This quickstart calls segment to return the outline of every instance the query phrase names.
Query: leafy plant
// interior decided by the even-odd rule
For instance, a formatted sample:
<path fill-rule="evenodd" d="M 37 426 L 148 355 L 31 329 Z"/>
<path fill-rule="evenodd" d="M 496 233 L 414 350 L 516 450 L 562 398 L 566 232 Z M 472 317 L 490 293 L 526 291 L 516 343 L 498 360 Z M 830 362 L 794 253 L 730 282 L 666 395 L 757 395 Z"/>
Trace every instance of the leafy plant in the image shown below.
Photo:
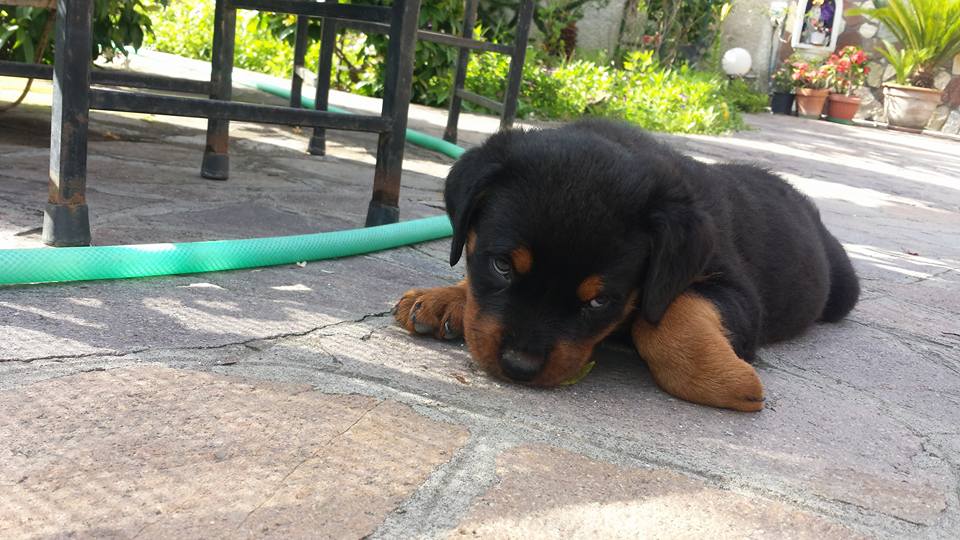
<path fill-rule="evenodd" d="M 900 48 L 885 40 L 879 52 L 895 68 L 897 83 L 929 88 L 933 86 L 934 71 L 937 65 L 960 52 L 960 0 L 889 0 L 882 6 L 868 9 L 860 8 L 848 11 L 851 15 L 862 15 L 876 19 L 889 28 L 899 42 Z"/>
<path fill-rule="evenodd" d="M 726 101 L 736 110 L 751 113 L 756 113 L 764 111 L 768 104 L 769 100 L 767 96 L 756 91 L 742 78 L 728 79 L 723 89 L 723 94 Z"/>
<path fill-rule="evenodd" d="M 791 77 L 797 84 L 798 88 L 819 89 L 823 89 L 827 87 L 827 78 L 829 74 L 828 68 L 824 65 L 815 65 L 801 59 L 798 59 L 791 62 Z"/>
<path fill-rule="evenodd" d="M 739 111 L 756 111 L 765 105 L 765 97 L 753 91 L 742 81 L 731 81 L 719 73 L 697 71 L 686 65 L 671 67 L 662 65 L 651 50 L 625 54 L 622 70 L 611 64 L 580 59 L 563 61 L 548 55 L 539 45 L 527 48 L 518 108 L 518 116 L 551 119 L 571 119 L 587 114 L 626 119 L 652 130 L 691 133 L 719 133 L 744 128 Z M 236 66 L 288 77 L 292 63 L 291 27 L 296 20 L 259 16 L 256 12 L 242 11 L 238 13 Z M 174 3 L 155 19 L 152 47 L 194 58 L 209 59 L 213 0 L 182 0 Z M 333 69 L 335 87 L 358 94 L 375 95 L 383 85 L 380 76 L 382 57 L 374 42 L 359 34 L 345 30 L 338 37 Z M 492 98 L 503 99 L 510 59 L 506 55 L 484 52 L 471 55 L 466 84 L 467 89 Z M 422 84 L 434 84 L 437 100 L 446 97 L 452 74 L 424 70 L 421 55 L 414 76 Z M 316 59 L 318 43 L 313 41 L 307 54 L 309 59 Z M 478 25 L 475 35 L 493 35 L 488 28 Z M 418 99 L 422 102 L 432 99 L 421 88 Z M 467 110 L 479 110 L 480 106 L 464 103 Z"/>
<path fill-rule="evenodd" d="M 863 85 L 871 69 L 866 65 L 868 59 L 867 55 L 861 48 L 854 46 L 847 46 L 841 50 L 839 54 L 832 54 L 825 65 L 827 69 L 827 84 L 834 92 L 849 95 L 855 90 Z"/>
<path fill-rule="evenodd" d="M 94 16 L 92 24 L 93 44 L 90 57 L 96 58 L 102 55 L 108 59 L 127 54 L 125 47 L 131 46 L 135 49 L 141 48 L 145 38 L 151 31 L 150 13 L 166 0 L 155 1 L 147 0 L 95 0 L 94 5 Z M 28 62 L 40 61 L 50 63 L 53 58 L 52 34 L 44 35 L 44 27 L 52 12 L 46 9 L 25 7 L 0 7 L 0 59 Z M 39 59 L 37 53 L 43 44 L 44 39 L 49 39 L 50 43 Z"/>
<path fill-rule="evenodd" d="M 597 3 L 601 0 L 547 0 L 546 2 L 540 3 L 535 7 L 533 22 L 540 32 L 539 40 L 542 48 L 548 55 L 565 59 L 571 59 L 576 43 L 577 32 L 575 24 L 584 16 L 583 8 L 590 3 Z"/>
<path fill-rule="evenodd" d="M 784 61 L 778 69 L 771 75 L 771 85 L 774 92 L 791 93 L 801 84 L 799 80 L 793 77 L 794 70 L 793 63 L 797 61 L 794 57 Z"/>
<path fill-rule="evenodd" d="M 679 60 L 693 64 L 718 47 L 720 24 L 729 11 L 731 3 L 726 0 L 640 0 L 637 10 L 644 10 L 648 22 L 641 44 L 645 48 L 654 49 L 660 63 L 668 66 Z"/>
<path fill-rule="evenodd" d="M 581 60 L 568 62 L 556 67 L 546 67 L 537 49 L 528 49 L 518 111 L 520 116 L 556 119 L 572 119 L 585 114 L 625 119 L 652 130 L 686 133 L 720 133 L 744 128 L 738 111 L 758 112 L 766 106 L 766 97 L 752 90 L 741 80 L 730 81 L 718 73 L 696 71 L 685 65 L 674 68 L 663 67 L 656 59 L 653 51 L 632 51 L 623 59 L 623 69 Z M 472 91 L 503 98 L 508 61 L 498 55 L 483 53 L 475 56 L 468 70 L 466 86 Z"/>

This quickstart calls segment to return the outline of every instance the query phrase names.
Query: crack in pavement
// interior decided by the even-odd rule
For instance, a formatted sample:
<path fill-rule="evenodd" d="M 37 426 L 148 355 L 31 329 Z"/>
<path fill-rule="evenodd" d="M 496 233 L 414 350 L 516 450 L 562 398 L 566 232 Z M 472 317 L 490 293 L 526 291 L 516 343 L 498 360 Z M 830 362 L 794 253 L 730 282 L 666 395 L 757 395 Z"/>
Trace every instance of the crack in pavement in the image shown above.
<path fill-rule="evenodd" d="M 252 515 L 276 496 L 284 485 L 289 477 L 295 473 L 303 465 L 307 462 L 317 457 L 322 449 L 328 446 L 351 430 L 365 418 L 375 409 L 384 402 L 381 400 L 374 403 L 360 414 L 348 427 L 336 434 L 321 445 L 308 456 L 299 462 L 278 482 L 276 486 L 266 498 L 259 504 L 251 510 L 237 526 L 234 530 L 240 530 Z"/>
<path fill-rule="evenodd" d="M 379 318 L 390 315 L 390 311 L 385 311 L 365 314 L 357 319 L 344 320 L 295 332 L 284 333 L 215 345 L 204 346 L 172 347 L 167 348 L 161 347 L 147 347 L 124 351 L 107 351 L 73 354 L 55 355 L 27 358 L 0 358 L 0 364 L 17 362 L 27 364 L 39 361 L 62 361 L 86 358 L 107 357 L 123 357 L 143 353 L 151 350 L 166 351 L 215 350 L 241 346 L 258 351 L 265 350 L 252 345 L 258 342 L 276 341 L 294 337 L 303 337 L 312 333 L 344 325 L 362 323 L 372 318 Z"/>

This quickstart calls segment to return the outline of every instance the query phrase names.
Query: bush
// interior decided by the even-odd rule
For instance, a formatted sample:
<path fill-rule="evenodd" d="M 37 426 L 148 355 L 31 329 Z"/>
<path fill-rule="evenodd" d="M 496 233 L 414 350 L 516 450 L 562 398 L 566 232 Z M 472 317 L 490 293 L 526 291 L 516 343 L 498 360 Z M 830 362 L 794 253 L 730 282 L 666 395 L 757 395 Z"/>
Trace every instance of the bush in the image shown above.
<path fill-rule="evenodd" d="M 701 133 L 716 134 L 744 128 L 739 112 L 759 112 L 766 107 L 767 97 L 750 89 L 744 81 L 738 79 L 730 80 L 719 74 L 692 70 L 684 65 L 677 68 L 664 68 L 654 59 L 652 51 L 628 53 L 622 69 L 581 61 L 573 61 L 552 69 L 544 67 L 531 49 L 525 66 L 518 114 L 522 117 L 536 117 L 548 119 L 571 119 L 587 114 L 625 119 L 651 130 L 684 133 Z M 468 69 L 467 86 L 471 91 L 503 99 L 509 60 L 499 55 L 483 53 L 474 56 Z"/>
<path fill-rule="evenodd" d="M 163 11 L 153 18 L 153 35 L 148 37 L 148 44 L 157 50 L 195 59 L 210 60 L 212 52 L 213 20 L 214 0 L 174 1 Z M 234 63 L 236 67 L 283 77 L 290 77 L 293 65 L 293 48 L 291 44 L 274 36 L 269 27 L 259 13 L 240 9 L 237 14 L 236 43 Z M 314 42 L 311 53 L 316 56 L 319 46 Z"/>
<path fill-rule="evenodd" d="M 518 108 L 519 117 L 568 120 L 587 114 L 625 119 L 651 130 L 685 133 L 719 133 L 744 128 L 738 111 L 756 112 L 766 106 L 767 97 L 752 91 L 742 80 L 729 80 L 721 74 L 693 70 L 685 65 L 668 68 L 659 64 L 652 51 L 627 53 L 622 69 L 585 60 L 573 60 L 550 66 L 556 60 L 537 48 L 529 47 L 527 54 Z M 289 78 L 293 60 L 292 31 L 295 17 L 279 18 L 242 10 L 238 16 L 235 66 Z M 159 50 L 193 58 L 210 59 L 213 0 L 186 0 L 171 3 L 170 7 L 154 20 L 152 45 Z M 387 42 L 345 31 L 339 37 L 334 62 L 334 88 L 369 96 L 382 95 L 382 51 Z M 448 98 L 456 49 L 421 42 L 418 47 L 413 101 L 434 106 L 443 104 Z M 503 100 L 510 57 L 488 52 L 472 54 L 468 68 L 466 87 L 475 93 Z M 308 58 L 316 59 L 319 44 L 315 40 L 308 51 Z M 442 16 L 434 10 L 426 10 L 428 18 Z M 465 102 L 467 110 L 479 110 L 477 106 Z"/>
<path fill-rule="evenodd" d="M 111 60 L 118 55 L 126 55 L 125 46 L 132 46 L 135 50 L 143 44 L 145 36 L 151 32 L 150 12 L 158 8 L 158 3 L 147 0 L 97 0 L 95 6 L 92 28 L 93 45 L 92 58 L 103 56 Z M 40 8 L 0 6 L 0 60 L 12 60 L 31 63 L 38 61 L 52 63 L 54 35 L 52 29 L 46 33 L 47 45 L 41 58 L 36 58 L 43 42 L 47 20 L 55 17 L 52 11 Z M 161 3 L 167 0 L 156 0 Z"/>

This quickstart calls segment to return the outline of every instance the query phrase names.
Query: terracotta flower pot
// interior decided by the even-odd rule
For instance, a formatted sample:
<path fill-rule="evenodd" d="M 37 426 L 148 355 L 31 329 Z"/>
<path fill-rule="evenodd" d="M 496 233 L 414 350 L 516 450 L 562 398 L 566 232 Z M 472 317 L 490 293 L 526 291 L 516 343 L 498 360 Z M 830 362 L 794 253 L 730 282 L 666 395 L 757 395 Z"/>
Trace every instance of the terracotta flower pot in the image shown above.
<path fill-rule="evenodd" d="M 799 88 L 796 95 L 796 99 L 799 116 L 819 119 L 826 100 L 829 94 L 829 89 L 823 89 Z"/>
<path fill-rule="evenodd" d="M 844 122 L 850 122 L 858 111 L 861 102 L 861 98 L 854 96 L 847 96 L 843 94 L 831 93 L 828 99 L 828 104 L 827 115 L 829 119 Z"/>
<path fill-rule="evenodd" d="M 941 91 L 934 89 L 888 84 L 883 86 L 884 102 L 884 109 L 888 122 L 891 126 L 917 130 L 923 130 L 941 100 Z"/>

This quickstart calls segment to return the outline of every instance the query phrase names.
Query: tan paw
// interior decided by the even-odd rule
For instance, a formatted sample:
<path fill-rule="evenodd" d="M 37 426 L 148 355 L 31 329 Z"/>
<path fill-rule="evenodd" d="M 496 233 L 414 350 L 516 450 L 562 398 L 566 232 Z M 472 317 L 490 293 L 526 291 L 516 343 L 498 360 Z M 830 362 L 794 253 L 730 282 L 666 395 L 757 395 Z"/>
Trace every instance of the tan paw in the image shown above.
<path fill-rule="evenodd" d="M 754 368 L 750 364 L 740 359 L 725 365 L 722 372 L 717 377 L 708 387 L 714 388 L 716 393 L 714 397 L 707 395 L 701 396 L 708 401 L 715 399 L 715 403 L 707 403 L 715 406 L 745 412 L 756 412 L 764 409 L 764 391 L 762 383 Z"/>
<path fill-rule="evenodd" d="M 427 289 L 413 289 L 405 293 L 394 308 L 394 317 L 401 326 L 413 333 L 433 336 L 439 339 L 455 340 L 463 337 L 463 313 L 466 300 L 465 285 Z"/>

